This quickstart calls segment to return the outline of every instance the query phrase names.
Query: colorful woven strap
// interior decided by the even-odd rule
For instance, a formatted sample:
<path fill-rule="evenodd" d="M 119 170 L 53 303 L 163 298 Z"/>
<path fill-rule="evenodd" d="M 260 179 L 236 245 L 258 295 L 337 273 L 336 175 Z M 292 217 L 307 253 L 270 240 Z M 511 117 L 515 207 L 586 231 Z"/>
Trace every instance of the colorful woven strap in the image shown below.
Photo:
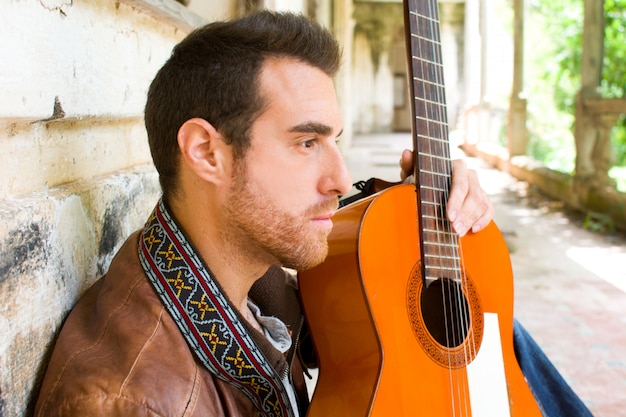
<path fill-rule="evenodd" d="M 227 299 L 168 211 L 163 202 L 159 201 L 143 230 L 139 245 L 139 257 L 144 270 L 170 314 L 174 319 L 189 345 L 210 372 L 239 389 L 249 397 L 263 416 L 288 417 L 294 416 L 289 400 L 276 370 L 270 365 L 245 328 L 234 308 Z"/>

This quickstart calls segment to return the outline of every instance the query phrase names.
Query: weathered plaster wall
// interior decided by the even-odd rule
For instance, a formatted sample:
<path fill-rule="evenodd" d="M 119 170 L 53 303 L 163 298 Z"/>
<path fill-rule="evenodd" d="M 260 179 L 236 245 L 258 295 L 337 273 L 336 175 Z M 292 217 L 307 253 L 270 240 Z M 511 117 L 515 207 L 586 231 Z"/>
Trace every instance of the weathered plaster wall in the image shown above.
<path fill-rule="evenodd" d="M 131 231 L 141 226 L 159 196 L 158 182 L 152 166 L 143 123 L 143 110 L 147 88 L 156 71 L 168 56 L 173 45 L 202 20 L 172 0 L 55 0 L 23 1 L 0 0 L 3 20 L 0 31 L 0 149 L 2 156 L 0 167 L 0 362 L 0 416 L 31 416 L 38 383 L 53 341 L 67 313 L 87 287 L 106 270 L 114 252 Z"/>
<path fill-rule="evenodd" d="M 127 235 L 142 225 L 161 193 L 151 161 L 143 121 L 146 91 L 155 73 L 169 55 L 172 47 L 192 29 L 208 21 L 230 17 L 240 12 L 244 0 L 191 0 L 187 9 L 174 0 L 46 0 L 28 1 L 0 0 L 3 22 L 0 26 L 0 171 L 0 390 L 0 417 L 31 416 L 38 391 L 38 385 L 56 336 L 68 312 L 83 293 L 107 268 L 115 252 Z M 349 51 L 352 28 L 349 23 L 352 1 L 266 0 L 263 7 L 300 12 L 307 10 L 338 32 L 342 44 Z M 338 76 L 338 94 L 344 110 L 349 103 L 346 75 Z M 350 126 L 348 121 L 345 137 L 349 138 Z"/>

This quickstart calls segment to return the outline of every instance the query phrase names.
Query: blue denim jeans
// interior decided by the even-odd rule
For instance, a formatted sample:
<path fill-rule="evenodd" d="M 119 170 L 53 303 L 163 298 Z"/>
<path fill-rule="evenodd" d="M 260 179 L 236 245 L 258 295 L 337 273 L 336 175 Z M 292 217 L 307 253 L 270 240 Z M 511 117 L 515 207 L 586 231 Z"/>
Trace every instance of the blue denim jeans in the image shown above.
<path fill-rule="evenodd" d="M 514 324 L 514 348 L 518 362 L 539 405 L 544 417 L 592 417 L 591 413 L 582 401 L 573 391 L 544 353 L 521 324 L 516 320 Z"/>

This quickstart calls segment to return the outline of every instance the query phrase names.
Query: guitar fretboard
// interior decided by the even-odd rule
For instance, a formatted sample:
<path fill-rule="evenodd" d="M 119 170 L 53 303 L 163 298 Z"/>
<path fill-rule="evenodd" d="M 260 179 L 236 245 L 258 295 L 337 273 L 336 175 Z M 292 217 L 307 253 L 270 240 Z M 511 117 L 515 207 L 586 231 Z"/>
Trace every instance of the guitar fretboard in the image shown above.
<path fill-rule="evenodd" d="M 416 151 L 415 166 L 419 219 L 421 234 L 421 257 L 423 265 L 423 276 L 426 281 L 442 278 L 460 279 L 460 267 L 457 235 L 452 230 L 446 216 L 446 203 L 450 186 L 452 165 L 450 155 L 447 116 L 441 48 L 437 0 L 419 1 L 409 0 L 409 13 L 405 14 L 407 20 L 405 26 L 410 32 L 407 48 L 410 72 L 412 81 L 410 86 L 413 98 L 413 144 Z"/>

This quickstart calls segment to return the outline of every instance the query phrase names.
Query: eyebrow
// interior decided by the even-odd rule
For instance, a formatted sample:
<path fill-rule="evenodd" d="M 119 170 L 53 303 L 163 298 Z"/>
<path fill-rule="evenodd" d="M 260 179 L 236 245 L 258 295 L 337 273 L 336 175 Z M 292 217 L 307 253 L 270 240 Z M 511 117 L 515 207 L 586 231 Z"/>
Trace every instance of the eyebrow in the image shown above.
<path fill-rule="evenodd" d="M 313 122 L 307 122 L 293 127 L 289 129 L 289 132 L 296 133 L 315 133 L 320 135 L 327 136 L 331 134 L 333 130 L 330 126 L 321 123 Z M 338 138 L 343 132 L 343 128 L 337 136 Z"/>

